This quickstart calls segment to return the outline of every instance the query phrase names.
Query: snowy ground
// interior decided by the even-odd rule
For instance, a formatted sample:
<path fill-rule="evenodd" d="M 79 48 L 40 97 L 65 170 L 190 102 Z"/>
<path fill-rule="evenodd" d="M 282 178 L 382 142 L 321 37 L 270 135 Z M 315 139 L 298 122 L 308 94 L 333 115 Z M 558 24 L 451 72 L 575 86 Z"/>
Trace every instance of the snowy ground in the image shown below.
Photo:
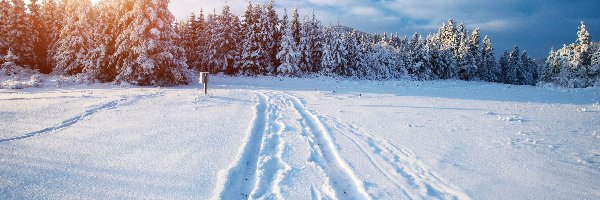
<path fill-rule="evenodd" d="M 0 199 L 260 199 L 454 199 L 600 199 L 600 89 L 560 89 L 468 82 L 377 82 L 328 79 L 228 78 L 214 77 L 209 97 L 201 95 L 198 85 L 174 88 L 125 88 L 107 85 L 31 88 L 23 90 L 0 90 Z"/>

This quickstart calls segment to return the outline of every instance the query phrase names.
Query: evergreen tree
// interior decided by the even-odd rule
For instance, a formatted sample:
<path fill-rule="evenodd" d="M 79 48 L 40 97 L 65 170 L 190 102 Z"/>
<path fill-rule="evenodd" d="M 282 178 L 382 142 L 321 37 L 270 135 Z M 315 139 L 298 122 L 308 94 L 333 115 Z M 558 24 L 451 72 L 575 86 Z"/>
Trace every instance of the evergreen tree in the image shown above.
<path fill-rule="evenodd" d="M 510 84 L 515 84 L 520 85 L 524 84 L 522 82 L 524 78 L 522 76 L 522 71 L 523 65 L 521 57 L 521 53 L 518 47 L 519 46 L 515 46 L 513 50 L 510 54 L 508 60 L 508 64 L 506 70 L 506 76 L 505 83 Z"/>
<path fill-rule="evenodd" d="M 34 40 L 33 43 L 33 51 L 35 59 L 32 65 L 37 66 L 36 68 L 41 72 L 46 73 L 50 73 L 52 69 L 51 68 L 47 60 L 48 56 L 48 44 L 49 42 L 48 33 L 41 8 L 41 7 L 37 2 L 37 0 L 30 0 L 29 9 L 29 22 L 31 23 L 32 29 L 31 34 Z"/>
<path fill-rule="evenodd" d="M 455 57 L 459 68 L 458 71 L 459 78 L 462 80 L 471 80 L 477 77 L 476 55 L 472 54 L 477 51 L 470 48 L 475 48 L 473 44 L 476 43 L 471 41 L 471 37 L 468 37 L 468 33 L 466 30 L 466 26 L 462 23 L 459 29 L 460 37 L 460 41 L 459 48 L 457 52 L 455 52 Z M 478 40 L 479 36 L 472 36 Z"/>
<path fill-rule="evenodd" d="M 60 37 L 56 44 L 57 46 L 54 58 L 56 65 L 53 73 L 61 75 L 75 75 L 83 72 L 85 63 L 88 60 L 87 55 L 94 45 L 93 27 L 90 23 L 94 15 L 94 11 L 91 2 L 88 0 L 78 1 L 80 0 L 67 0 L 63 1 L 65 6 L 66 16 L 64 27 L 61 31 Z"/>
<path fill-rule="evenodd" d="M 12 5 L 6 0 L 0 0 L 0 57 L 5 55 L 8 53 L 9 47 L 8 41 L 9 25 L 9 15 L 12 9 Z M 2 65 L 3 59 L 0 59 L 0 66 Z"/>
<path fill-rule="evenodd" d="M 499 80 L 498 82 L 502 83 L 506 83 L 508 82 L 507 79 L 509 72 L 509 71 L 510 53 L 506 50 L 505 50 L 499 60 L 499 64 L 501 71 L 501 75 L 498 80 Z"/>
<path fill-rule="evenodd" d="M 11 0 L 12 4 L 11 9 L 9 13 L 8 28 L 9 31 L 6 40 L 8 42 L 8 46 L 18 58 L 15 63 L 21 66 L 28 66 L 33 69 L 35 69 L 35 64 L 36 58 L 34 52 L 34 37 L 31 37 L 32 29 L 32 24 L 29 20 L 28 15 L 26 11 L 26 6 L 23 0 Z"/>
<path fill-rule="evenodd" d="M 278 53 L 276 58 L 280 60 L 281 64 L 278 68 L 280 74 L 289 75 L 297 75 L 299 72 L 300 52 L 294 40 L 292 29 L 292 24 L 287 21 L 287 11 L 286 11 L 283 18 L 282 22 L 282 26 L 285 26 L 285 31 L 281 39 L 281 45 L 279 53 Z"/>
<path fill-rule="evenodd" d="M 474 71 L 469 71 L 471 81 L 473 79 L 477 79 L 482 80 L 480 77 L 479 73 L 479 69 L 482 65 L 482 61 L 481 60 L 482 56 L 480 51 L 481 47 L 480 29 L 478 26 L 472 33 L 470 39 L 469 48 L 470 52 L 469 52 L 473 58 L 474 62 L 474 65 L 475 69 L 472 68 L 470 69 Z"/>
<path fill-rule="evenodd" d="M 238 17 L 231 13 L 229 5 L 225 5 L 220 16 L 216 16 L 216 25 L 213 29 L 210 45 L 213 45 L 213 51 L 216 51 L 210 58 L 209 66 L 214 66 L 216 71 L 212 72 L 225 72 L 225 74 L 231 75 L 235 73 L 234 63 L 238 58 L 238 52 L 236 46 L 238 39 L 241 25 Z"/>
<path fill-rule="evenodd" d="M 165 85 L 184 84 L 189 83 L 186 72 L 188 67 L 186 63 L 185 53 L 183 49 L 173 44 L 174 40 L 179 37 L 175 32 L 172 26 L 174 17 L 168 9 L 169 0 L 139 0 L 134 2 L 132 10 L 125 14 L 121 20 L 130 22 L 129 25 L 117 39 L 117 43 L 119 47 L 116 53 L 122 59 L 116 80 L 119 82 L 127 82 L 142 85 Z"/>
<path fill-rule="evenodd" d="M 444 67 L 442 65 L 443 61 L 441 59 L 440 45 L 439 42 L 436 37 L 432 36 L 428 36 L 425 41 L 424 51 L 426 56 L 425 61 L 427 63 L 428 69 L 426 69 L 430 71 L 430 75 L 429 79 L 438 79 L 442 77 L 443 72 L 442 72 Z"/>
<path fill-rule="evenodd" d="M 216 73 L 218 70 L 217 66 L 215 66 L 217 56 L 218 48 L 217 42 L 220 40 L 218 31 L 217 30 L 219 26 L 219 18 L 216 13 L 216 10 L 213 10 L 213 12 L 208 14 L 206 22 L 206 45 L 203 49 L 205 59 L 203 59 L 201 70 L 202 71 L 213 73 Z"/>
<path fill-rule="evenodd" d="M 300 43 L 302 35 L 301 34 L 301 25 L 299 17 L 298 9 L 294 9 L 294 10 L 292 13 L 291 25 L 292 33 L 294 40 L 295 43 L 298 44 Z"/>
<path fill-rule="evenodd" d="M 42 0 L 42 11 L 44 20 L 47 30 L 48 43 L 47 56 L 46 58 L 48 62 L 49 67 L 52 72 L 56 64 L 54 57 L 56 54 L 58 48 L 57 43 L 60 37 L 60 34 L 63 27 L 65 17 L 64 7 L 64 3 L 59 4 L 56 0 Z"/>
<path fill-rule="evenodd" d="M 192 26 L 193 30 L 191 31 L 193 32 L 192 39 L 196 45 L 194 48 L 192 48 L 193 53 L 189 54 L 193 57 L 187 57 L 187 58 L 191 64 L 190 67 L 194 68 L 197 71 L 206 70 L 204 66 L 205 61 L 207 53 L 206 50 L 208 45 L 207 36 L 209 35 L 207 29 L 207 23 L 205 19 L 204 11 L 201 10 L 195 21 L 195 26 Z"/>
<path fill-rule="evenodd" d="M 277 13 L 274 7 L 274 0 L 270 0 L 267 6 L 267 14 L 268 20 L 267 25 L 267 32 L 269 40 L 267 40 L 268 42 L 266 49 L 268 49 L 271 56 L 270 59 L 273 62 L 269 64 L 273 66 L 272 73 L 277 75 L 277 66 L 280 66 L 281 64 L 277 58 L 281 44 L 282 39 L 281 39 L 283 32 L 284 27 L 280 25 L 280 21 Z"/>
<path fill-rule="evenodd" d="M 561 67 L 559 64 L 557 56 L 557 52 L 554 51 L 554 49 L 551 49 L 549 55 L 546 60 L 544 69 L 542 73 L 542 78 L 541 76 L 542 81 L 549 82 L 553 81 L 554 77 L 555 77 L 560 73 L 560 69 Z"/>
<path fill-rule="evenodd" d="M 360 49 L 358 40 L 359 34 L 356 30 L 354 30 L 349 34 L 348 34 L 345 40 L 345 45 L 347 53 L 346 57 L 347 63 L 345 70 L 342 75 L 344 76 L 353 77 L 351 76 L 356 76 L 358 70 L 357 68 L 359 60 L 359 53 Z"/>
<path fill-rule="evenodd" d="M 300 42 L 298 46 L 298 50 L 300 51 L 300 59 L 299 68 L 301 72 L 308 73 L 311 71 L 312 65 L 312 49 L 314 41 L 312 37 L 311 36 L 311 21 L 308 15 L 305 15 L 304 19 L 303 20 L 301 32 L 301 38 Z M 283 27 L 284 23 L 282 20 L 282 25 Z M 283 16 L 287 18 L 287 15 Z"/>
<path fill-rule="evenodd" d="M 483 48 L 481 51 L 480 63 L 479 72 L 481 79 L 486 81 L 493 82 L 500 82 L 501 71 L 500 66 L 496 64 L 493 46 L 491 41 L 488 36 L 485 36 L 483 42 Z"/>
<path fill-rule="evenodd" d="M 307 61 L 307 65 L 310 69 L 307 71 L 314 73 L 320 72 L 322 67 L 321 62 L 323 56 L 323 52 L 324 38 L 323 29 L 320 24 L 313 11 L 312 18 L 309 23 L 308 21 L 306 26 L 305 31 L 307 35 L 307 41 L 311 41 L 306 43 L 306 48 L 303 48 L 304 54 L 308 55 L 304 57 Z"/>

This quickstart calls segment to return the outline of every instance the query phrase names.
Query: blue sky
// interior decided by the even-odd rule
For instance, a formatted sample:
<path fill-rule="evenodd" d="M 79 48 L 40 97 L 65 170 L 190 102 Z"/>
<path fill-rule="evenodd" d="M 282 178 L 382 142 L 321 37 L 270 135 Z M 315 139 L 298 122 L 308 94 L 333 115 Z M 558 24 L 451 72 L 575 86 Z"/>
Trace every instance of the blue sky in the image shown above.
<path fill-rule="evenodd" d="M 466 23 L 470 30 L 476 27 L 481 27 L 483 35 L 490 35 L 498 53 L 505 49 L 511 49 L 516 45 L 525 50 L 534 57 L 545 58 L 551 47 L 560 48 L 562 44 L 575 42 L 580 21 L 584 21 L 592 35 L 600 37 L 600 0 L 594 0 L 483 0 L 276 0 L 276 5 L 281 11 L 283 7 L 291 8 L 298 8 L 302 14 L 308 14 L 314 10 L 320 20 L 326 25 L 340 23 L 369 33 L 397 32 L 401 35 L 411 35 L 416 32 L 423 34 L 436 32 L 440 25 L 450 19 Z M 225 1 L 205 0 L 171 0 L 171 9 L 178 19 L 184 19 L 192 12 L 197 12 L 201 9 L 212 11 L 215 7 L 218 13 Z M 228 3 L 236 13 L 242 14 L 246 7 L 249 0 L 229 0 Z M 254 0 L 253 2 L 266 2 L 266 0 Z"/>

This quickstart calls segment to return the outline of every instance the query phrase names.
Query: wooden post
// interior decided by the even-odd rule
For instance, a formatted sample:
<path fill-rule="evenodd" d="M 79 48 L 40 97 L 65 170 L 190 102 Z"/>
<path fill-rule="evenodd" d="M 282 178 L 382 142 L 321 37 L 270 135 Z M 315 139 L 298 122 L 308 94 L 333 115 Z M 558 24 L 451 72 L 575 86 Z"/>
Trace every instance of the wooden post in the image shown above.
<path fill-rule="evenodd" d="M 208 88 L 209 76 L 209 72 L 200 72 L 200 82 L 203 83 L 204 87 L 204 90 L 206 96 L 208 93 Z"/>

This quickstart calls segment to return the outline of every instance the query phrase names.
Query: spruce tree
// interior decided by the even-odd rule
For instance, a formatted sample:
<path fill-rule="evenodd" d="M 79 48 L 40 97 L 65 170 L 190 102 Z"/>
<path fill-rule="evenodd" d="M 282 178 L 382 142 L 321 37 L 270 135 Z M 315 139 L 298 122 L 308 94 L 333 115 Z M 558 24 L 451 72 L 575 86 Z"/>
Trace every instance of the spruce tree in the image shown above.
<path fill-rule="evenodd" d="M 500 82 L 501 71 L 500 66 L 496 64 L 493 46 L 491 41 L 488 36 L 485 36 L 483 42 L 483 47 L 481 51 L 480 65 L 479 72 L 481 79 L 490 82 Z"/>
<path fill-rule="evenodd" d="M 284 34 L 281 38 L 281 45 L 278 55 L 277 53 L 277 58 L 282 63 L 278 68 L 280 74 L 293 76 L 299 74 L 300 52 L 296 43 L 295 43 L 292 31 L 292 25 L 287 20 L 287 11 L 286 11 L 282 20 L 282 24 L 285 28 Z"/>
<path fill-rule="evenodd" d="M 294 10 L 292 13 L 291 25 L 292 33 L 294 39 L 294 43 L 299 44 L 302 36 L 301 33 L 301 24 L 300 22 L 298 9 L 294 9 Z"/>
<path fill-rule="evenodd" d="M 92 35 L 94 30 L 91 21 L 95 15 L 90 0 L 85 0 L 81 1 L 77 0 L 65 0 L 64 3 L 66 14 L 65 22 L 59 38 L 56 44 L 56 51 L 54 57 L 56 64 L 53 73 L 60 75 L 75 75 L 83 72 L 85 63 L 88 61 L 87 55 L 93 47 L 95 37 Z"/>
<path fill-rule="evenodd" d="M 272 72 L 276 75 L 277 70 L 277 66 L 282 65 L 277 58 L 282 40 L 281 39 L 283 32 L 284 27 L 282 25 L 280 28 L 280 21 L 277 13 L 274 7 L 274 0 L 270 0 L 267 6 L 267 14 L 268 20 L 267 27 L 268 38 L 272 38 L 268 40 L 267 48 L 271 56 L 270 59 L 272 63 L 269 64 L 273 66 Z"/>
<path fill-rule="evenodd" d="M 41 7 L 37 2 L 37 0 L 30 0 L 29 9 L 29 22 L 31 23 L 32 29 L 31 35 L 34 39 L 33 44 L 33 52 L 36 59 L 33 62 L 37 70 L 44 73 L 50 73 L 52 69 L 51 68 L 48 62 L 48 51 L 49 43 L 48 32 L 41 8 Z"/>
<path fill-rule="evenodd" d="M 63 13 L 64 3 L 58 3 L 57 0 L 42 0 L 42 9 L 44 21 L 47 29 L 48 45 L 47 54 L 47 58 L 48 64 L 52 71 L 56 64 L 54 57 L 58 48 L 57 43 L 60 37 L 61 30 L 62 30 L 66 13 L 64 11 Z"/>
<path fill-rule="evenodd" d="M 33 69 L 37 68 L 35 65 L 36 58 L 34 52 L 34 44 L 35 38 L 31 37 L 32 29 L 32 24 L 29 19 L 26 6 L 23 0 L 11 0 L 12 5 L 9 13 L 8 28 L 9 32 L 6 39 L 8 46 L 18 58 L 15 63 L 22 66 L 28 66 Z"/>
<path fill-rule="evenodd" d="M 239 42 L 239 36 L 241 25 L 238 17 L 231 12 L 229 5 L 224 5 L 221 15 L 217 15 L 213 16 L 213 23 L 210 43 L 209 43 L 211 51 L 208 64 L 213 69 L 212 73 L 221 72 L 230 75 L 236 73 L 235 65 L 235 61 L 239 59 L 238 51 L 236 46 Z"/>
<path fill-rule="evenodd" d="M 116 41 L 119 47 L 116 53 L 121 60 L 116 79 L 117 82 L 127 82 L 142 85 L 172 85 L 189 83 L 186 72 L 188 67 L 186 63 L 185 53 L 183 49 L 175 45 L 175 40 L 179 37 L 175 32 L 172 26 L 174 17 L 168 9 L 169 0 L 139 0 L 134 2 L 132 10 L 125 14 L 121 20 L 130 22 L 126 29 L 120 35 Z"/>
<path fill-rule="evenodd" d="M 8 52 L 9 46 L 8 42 L 9 24 L 9 15 L 12 9 L 12 5 L 6 0 L 0 0 L 0 56 L 5 56 Z M 0 65 L 2 64 L 3 60 L 4 59 L 0 59 Z"/>

